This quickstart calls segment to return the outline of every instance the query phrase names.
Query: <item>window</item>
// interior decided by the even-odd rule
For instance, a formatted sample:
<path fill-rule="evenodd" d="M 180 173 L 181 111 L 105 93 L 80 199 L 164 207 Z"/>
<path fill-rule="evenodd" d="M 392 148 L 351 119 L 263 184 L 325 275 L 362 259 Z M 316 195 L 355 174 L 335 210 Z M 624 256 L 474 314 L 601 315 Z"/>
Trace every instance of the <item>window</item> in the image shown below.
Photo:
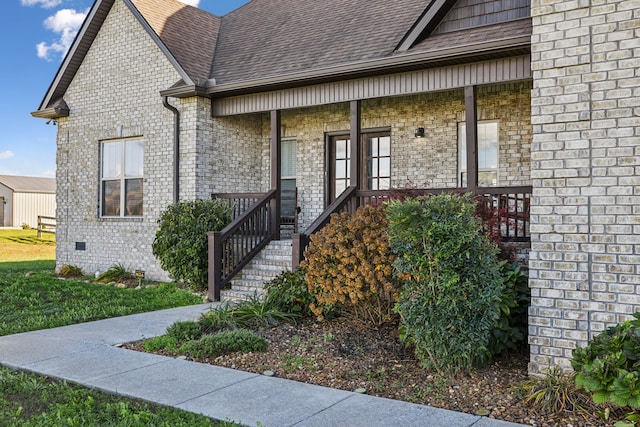
<path fill-rule="evenodd" d="M 142 216 L 143 210 L 143 163 L 144 145 L 142 139 L 132 139 L 130 140 L 108 141 L 101 144 L 101 181 L 100 185 L 101 217 L 129 217 Z"/>
<path fill-rule="evenodd" d="M 296 186 L 296 140 L 294 139 L 281 140 L 281 153 L 282 157 L 281 164 L 281 188 L 284 190 L 295 190 Z"/>
<path fill-rule="evenodd" d="M 480 122 L 477 124 L 478 142 L 478 186 L 483 187 L 498 186 L 498 122 L 492 122 Z M 459 174 L 460 180 L 459 185 L 463 187 L 467 187 L 466 128 L 465 123 L 459 123 Z"/>
<path fill-rule="evenodd" d="M 361 174 L 362 184 L 368 190 L 385 190 L 390 188 L 391 180 L 391 140 L 389 131 L 363 133 L 361 143 L 362 158 L 360 159 L 362 172 Z M 351 156 L 350 140 L 348 135 L 334 136 L 330 138 L 331 161 L 330 166 L 329 195 L 331 201 L 338 197 L 350 184 L 351 172 L 350 160 Z"/>

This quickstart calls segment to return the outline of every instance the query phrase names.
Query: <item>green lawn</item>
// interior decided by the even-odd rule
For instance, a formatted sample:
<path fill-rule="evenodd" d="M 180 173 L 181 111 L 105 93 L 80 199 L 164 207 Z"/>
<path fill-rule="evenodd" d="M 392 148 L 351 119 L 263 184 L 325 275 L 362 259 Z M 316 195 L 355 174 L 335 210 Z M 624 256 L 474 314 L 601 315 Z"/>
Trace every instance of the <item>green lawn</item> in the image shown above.
<path fill-rule="evenodd" d="M 0 263 L 0 332 L 0 336 L 17 333 L 66 325 L 119 316 L 201 303 L 201 298 L 186 290 L 180 289 L 174 284 L 166 283 L 150 289 L 123 289 L 82 281 L 62 280 L 54 277 L 54 261 L 33 261 L 31 262 L 18 262 Z"/>
<path fill-rule="evenodd" d="M 151 289 L 124 289 L 77 280 L 62 280 L 54 277 L 55 261 L 41 256 L 40 247 L 55 247 L 19 230 L 0 230 L 0 248 L 4 250 L 6 244 L 11 244 L 14 251 L 32 256 L 34 260 L 26 260 L 30 256 L 14 257 L 12 262 L 2 262 L 5 258 L 0 258 L 0 335 L 5 335 L 148 311 L 200 303 L 201 298 L 168 282 Z M 53 380 L 32 374 L 15 372 L 0 366 L 0 426 L 32 426 L 36 427 L 85 426 L 234 426 L 234 423 L 213 421 L 205 417 L 182 411 L 101 393 L 84 387 Z"/>
<path fill-rule="evenodd" d="M 2 229 L 0 232 L 0 262 L 44 260 L 55 260 L 55 235 L 47 233 L 43 234 L 41 238 L 37 238 L 37 230 L 7 229 Z"/>

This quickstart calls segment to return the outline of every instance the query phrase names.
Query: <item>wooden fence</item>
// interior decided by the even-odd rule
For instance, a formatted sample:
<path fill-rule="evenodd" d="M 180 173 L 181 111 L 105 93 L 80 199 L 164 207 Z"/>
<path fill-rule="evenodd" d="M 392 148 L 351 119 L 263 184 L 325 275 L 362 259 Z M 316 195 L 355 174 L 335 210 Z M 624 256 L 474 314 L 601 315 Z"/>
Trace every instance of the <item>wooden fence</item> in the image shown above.
<path fill-rule="evenodd" d="M 55 234 L 56 230 L 56 217 L 42 216 L 39 215 L 38 218 L 37 233 L 37 237 L 41 239 L 42 233 L 48 233 Z"/>

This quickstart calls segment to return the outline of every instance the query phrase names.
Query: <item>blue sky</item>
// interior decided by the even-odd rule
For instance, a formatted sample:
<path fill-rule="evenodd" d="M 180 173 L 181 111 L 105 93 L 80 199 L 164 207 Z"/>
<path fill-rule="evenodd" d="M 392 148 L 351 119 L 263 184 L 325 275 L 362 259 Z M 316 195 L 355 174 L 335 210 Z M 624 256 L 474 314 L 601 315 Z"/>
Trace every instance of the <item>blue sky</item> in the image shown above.
<path fill-rule="evenodd" d="M 3 6 L 0 16 L 0 42 L 5 53 L 0 68 L 0 175 L 55 176 L 55 146 L 56 126 L 46 124 L 46 120 L 33 118 L 30 113 L 36 110 L 55 75 L 70 43 L 94 0 L 2 0 Z M 248 2 L 248 0 L 179 0 L 220 16 Z"/>

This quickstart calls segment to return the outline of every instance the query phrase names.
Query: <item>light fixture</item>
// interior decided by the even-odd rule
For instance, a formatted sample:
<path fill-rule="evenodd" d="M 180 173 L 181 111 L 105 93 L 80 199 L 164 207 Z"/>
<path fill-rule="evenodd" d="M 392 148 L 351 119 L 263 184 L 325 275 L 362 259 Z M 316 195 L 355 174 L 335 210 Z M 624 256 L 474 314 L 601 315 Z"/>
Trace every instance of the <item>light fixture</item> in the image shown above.
<path fill-rule="evenodd" d="M 421 127 L 418 127 L 415 131 L 415 135 L 414 133 L 415 138 L 424 138 L 425 136 L 425 129 Z"/>

